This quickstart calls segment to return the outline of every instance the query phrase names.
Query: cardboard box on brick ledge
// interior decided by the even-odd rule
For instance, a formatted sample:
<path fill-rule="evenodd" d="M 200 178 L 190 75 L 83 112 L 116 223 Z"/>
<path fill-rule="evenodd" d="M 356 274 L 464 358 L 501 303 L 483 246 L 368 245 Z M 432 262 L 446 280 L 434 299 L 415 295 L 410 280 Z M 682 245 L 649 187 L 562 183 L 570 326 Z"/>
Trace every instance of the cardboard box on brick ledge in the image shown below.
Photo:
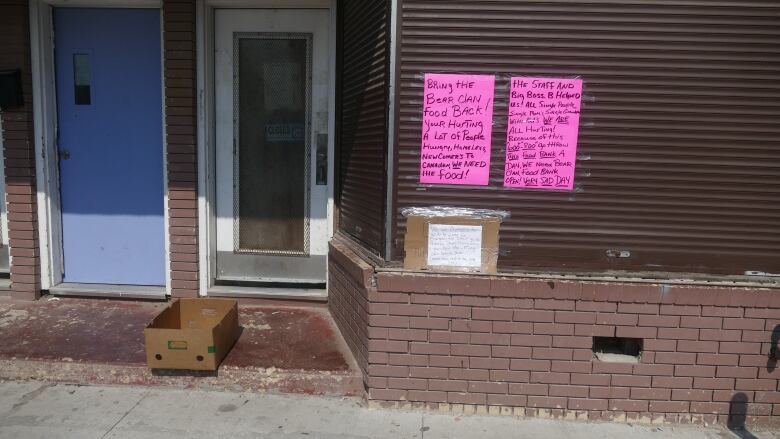
<path fill-rule="evenodd" d="M 422 208 L 418 207 L 403 209 L 402 214 L 407 218 L 404 245 L 405 251 L 404 268 L 408 270 L 427 270 L 445 272 L 466 272 L 496 273 L 497 269 L 499 228 L 502 220 L 508 217 L 508 213 L 504 211 L 433 206 Z"/>
<path fill-rule="evenodd" d="M 155 318 L 144 331 L 146 345 L 147 363 L 151 369 L 160 369 L 216 370 L 221 362 L 233 346 L 240 335 L 238 320 L 237 302 L 235 300 L 198 298 L 200 299 L 178 299 Z"/>

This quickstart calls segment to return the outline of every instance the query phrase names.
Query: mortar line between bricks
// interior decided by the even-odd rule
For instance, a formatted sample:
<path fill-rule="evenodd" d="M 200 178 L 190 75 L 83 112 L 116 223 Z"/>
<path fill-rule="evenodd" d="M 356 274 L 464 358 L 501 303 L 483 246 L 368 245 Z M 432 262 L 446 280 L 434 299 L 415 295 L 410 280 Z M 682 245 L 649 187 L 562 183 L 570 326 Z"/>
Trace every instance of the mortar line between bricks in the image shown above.
<path fill-rule="evenodd" d="M 105 439 L 116 427 L 120 423 L 148 396 L 150 390 L 146 390 L 143 394 L 139 400 L 122 415 L 119 420 L 116 421 L 111 427 L 100 439 Z"/>

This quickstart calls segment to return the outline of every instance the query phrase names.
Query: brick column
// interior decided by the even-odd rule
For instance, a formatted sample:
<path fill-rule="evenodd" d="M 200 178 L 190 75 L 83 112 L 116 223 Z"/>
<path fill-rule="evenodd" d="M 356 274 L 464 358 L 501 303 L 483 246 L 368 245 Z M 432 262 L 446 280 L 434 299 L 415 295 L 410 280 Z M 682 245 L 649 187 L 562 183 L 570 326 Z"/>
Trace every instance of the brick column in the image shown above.
<path fill-rule="evenodd" d="M 198 219 L 197 196 L 196 96 L 195 83 L 196 79 L 195 48 L 195 0 L 165 0 L 163 4 L 165 64 L 165 109 L 167 146 L 167 154 L 170 231 L 170 267 L 173 297 L 193 297 L 198 295 Z"/>
<path fill-rule="evenodd" d="M 19 299 L 35 300 L 40 297 L 41 288 L 40 275 L 40 255 L 38 235 L 33 118 L 29 15 L 28 2 L 24 0 L 5 0 L 0 5 L 0 70 L 21 68 L 22 72 L 24 103 L 22 107 L 2 110 L 2 119 L 5 168 L 6 199 L 7 203 L 9 244 L 11 257 L 10 274 L 12 297 Z"/>

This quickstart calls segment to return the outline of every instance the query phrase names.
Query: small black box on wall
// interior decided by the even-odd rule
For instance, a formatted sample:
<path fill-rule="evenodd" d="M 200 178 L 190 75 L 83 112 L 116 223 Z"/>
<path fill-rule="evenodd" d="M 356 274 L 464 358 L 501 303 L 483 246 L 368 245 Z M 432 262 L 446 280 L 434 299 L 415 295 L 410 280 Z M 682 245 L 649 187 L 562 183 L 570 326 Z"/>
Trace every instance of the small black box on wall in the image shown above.
<path fill-rule="evenodd" d="M 4 109 L 22 106 L 24 104 L 22 88 L 21 71 L 20 69 L 15 69 L 11 70 L 4 70 L 0 71 L 0 109 Z"/>

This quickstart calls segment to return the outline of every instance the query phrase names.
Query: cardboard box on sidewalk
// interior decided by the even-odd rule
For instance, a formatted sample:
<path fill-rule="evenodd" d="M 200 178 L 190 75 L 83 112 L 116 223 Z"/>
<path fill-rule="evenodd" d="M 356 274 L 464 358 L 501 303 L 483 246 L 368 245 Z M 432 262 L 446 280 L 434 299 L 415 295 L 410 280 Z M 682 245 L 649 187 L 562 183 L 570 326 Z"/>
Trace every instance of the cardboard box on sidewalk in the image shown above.
<path fill-rule="evenodd" d="M 159 314 L 144 330 L 148 367 L 155 369 L 171 369 L 216 370 L 241 334 L 238 322 L 237 302 L 235 300 L 198 298 L 196 299 L 179 299 Z"/>

